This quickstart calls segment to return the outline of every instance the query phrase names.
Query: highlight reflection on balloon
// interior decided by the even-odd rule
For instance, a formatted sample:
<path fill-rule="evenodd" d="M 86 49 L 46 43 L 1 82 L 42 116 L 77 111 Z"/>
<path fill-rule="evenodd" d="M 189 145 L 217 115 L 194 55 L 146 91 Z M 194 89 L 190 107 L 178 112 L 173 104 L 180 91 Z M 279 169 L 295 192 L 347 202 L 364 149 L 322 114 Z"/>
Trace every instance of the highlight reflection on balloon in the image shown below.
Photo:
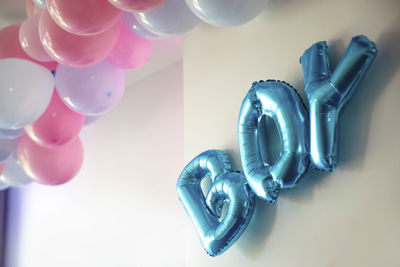
<path fill-rule="evenodd" d="M 34 4 L 38 7 L 42 9 L 46 8 L 46 0 L 33 0 Z"/>
<path fill-rule="evenodd" d="M 307 97 L 310 104 L 310 125 L 311 157 L 312 163 L 315 168 L 325 171 L 332 171 L 336 168 L 338 153 L 338 118 L 341 111 L 352 96 L 375 58 L 377 51 L 374 43 L 370 41 L 364 36 L 356 36 L 352 40 L 333 73 L 331 73 L 328 52 L 328 48 L 326 42 L 318 42 L 305 51 L 301 59 L 306 90 Z"/>
<path fill-rule="evenodd" d="M 165 1 L 166 0 L 107 0 L 116 7 L 122 10 L 133 12 L 141 12 L 150 10 L 155 8 Z"/>
<path fill-rule="evenodd" d="M 115 25 L 119 19 L 122 13 L 122 11 L 113 6 L 106 0 L 61 0 L 48 0 L 47 8 L 53 20 L 63 29 L 68 32 L 78 35 L 95 35 L 103 32 Z"/>
<path fill-rule="evenodd" d="M 246 228 L 253 214 L 255 203 L 255 198 L 242 174 L 238 172 L 232 172 L 230 163 L 227 155 L 223 151 L 215 150 L 209 150 L 202 153 L 196 157 L 185 167 L 180 176 L 177 185 L 177 190 L 180 200 L 196 229 L 202 244 L 208 254 L 214 256 L 221 254 L 233 244 L 240 236 Z M 205 199 L 202 192 L 201 185 L 201 180 L 208 176 L 210 177 L 213 183 Z M 226 200 L 229 204 L 226 216 L 220 219 L 223 205 Z"/>
<path fill-rule="evenodd" d="M 40 36 L 43 46 L 48 54 L 56 61 L 64 65 L 74 67 L 82 67 L 95 64 L 106 58 L 106 57 L 113 47 L 117 39 L 118 35 L 119 23 L 114 24 L 112 27 L 99 34 L 88 36 L 81 36 L 70 33 L 64 30 L 57 25 L 50 16 L 46 9 L 44 10 L 41 15 L 39 23 L 39 30 Z"/>
<path fill-rule="evenodd" d="M 44 62 L 38 61 L 32 58 L 22 49 L 19 38 L 19 34 L 21 25 L 10 25 L 0 30 L 0 59 L 9 58 L 18 58 L 27 60 L 33 62 L 46 68 L 51 71 L 56 69 L 58 63 L 53 61 L 51 62 Z"/>
<path fill-rule="evenodd" d="M 278 81 L 269 80 L 269 81 L 254 83 L 244 100 L 240 112 L 238 126 L 239 148 L 240 156 L 244 173 L 250 186 L 257 196 L 266 201 L 275 203 L 281 189 L 294 187 L 303 174 L 307 171 L 309 163 L 308 153 L 309 154 L 308 114 L 298 94 L 292 87 L 285 83 Z M 258 129 L 258 125 L 263 115 L 267 116 L 274 120 L 281 139 L 282 152 L 276 162 L 270 162 L 262 156 L 269 154 L 269 151 L 260 151 L 265 148 L 260 146 L 260 139 L 268 137 L 260 135 Z"/>
<path fill-rule="evenodd" d="M 165 38 L 164 36 L 160 36 L 155 34 L 148 30 L 140 24 L 136 17 L 134 13 L 126 12 L 122 15 L 122 20 L 131 32 L 135 33 L 137 35 L 147 39 L 154 40 Z"/>
<path fill-rule="evenodd" d="M 19 39 L 22 47 L 27 54 L 31 57 L 39 61 L 54 61 L 47 53 L 43 47 L 40 39 L 39 32 L 39 25 L 40 13 L 36 13 L 26 19 L 21 26 L 19 34 Z"/>

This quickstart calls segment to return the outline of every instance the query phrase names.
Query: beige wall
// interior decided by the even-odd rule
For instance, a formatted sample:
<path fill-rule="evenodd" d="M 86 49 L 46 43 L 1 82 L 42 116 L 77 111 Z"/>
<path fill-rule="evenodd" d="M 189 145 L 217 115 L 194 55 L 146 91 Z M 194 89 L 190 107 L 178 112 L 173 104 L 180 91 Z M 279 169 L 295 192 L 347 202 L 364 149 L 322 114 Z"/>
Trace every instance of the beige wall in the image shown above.
<path fill-rule="evenodd" d="M 240 168 L 237 137 L 237 120 L 241 103 L 252 82 L 263 79 L 279 79 L 291 83 L 304 96 L 304 88 L 299 56 L 316 41 L 327 40 L 334 66 L 354 35 L 364 34 L 377 43 L 378 55 L 364 81 L 342 115 L 340 135 L 340 162 L 334 174 L 310 171 L 296 188 L 282 193 L 276 206 L 259 201 L 252 221 L 239 241 L 224 254 L 215 258 L 209 257 L 203 250 L 192 225 L 185 222 L 186 267 L 201 266 L 305 266 L 400 266 L 399 252 L 400 248 L 400 181 L 398 172 L 400 144 L 399 138 L 400 90 L 400 2 L 384 0 L 343 0 L 331 1 L 309 0 L 298 1 L 282 0 L 272 0 L 263 12 L 253 21 L 243 26 L 234 28 L 216 28 L 203 24 L 184 36 L 184 135 L 185 163 L 206 149 L 224 149 L 233 157 L 236 167 Z"/>

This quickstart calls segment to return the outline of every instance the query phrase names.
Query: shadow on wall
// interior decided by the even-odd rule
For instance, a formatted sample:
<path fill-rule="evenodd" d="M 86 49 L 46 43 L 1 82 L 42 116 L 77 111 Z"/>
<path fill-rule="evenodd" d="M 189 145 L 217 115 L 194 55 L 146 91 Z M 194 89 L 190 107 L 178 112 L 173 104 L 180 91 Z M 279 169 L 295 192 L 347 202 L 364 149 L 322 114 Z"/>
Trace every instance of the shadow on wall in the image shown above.
<path fill-rule="evenodd" d="M 277 205 L 273 204 L 267 203 L 257 197 L 255 211 L 253 217 L 250 222 L 246 230 L 241 237 L 237 242 L 238 247 L 243 251 L 245 255 L 251 258 L 255 258 L 264 253 L 264 247 L 266 246 L 268 237 L 273 228 L 275 221 Z"/>
<path fill-rule="evenodd" d="M 358 91 L 347 105 L 344 112 L 340 115 L 340 121 L 339 160 L 338 167 L 342 166 L 349 167 L 363 168 L 366 150 L 366 146 L 368 142 L 371 117 L 376 101 L 387 87 L 387 85 L 396 73 L 400 66 L 400 51 L 398 45 L 400 42 L 400 18 L 381 34 L 377 40 L 373 40 L 376 44 L 378 51 L 377 57 L 372 65 L 365 78 L 360 85 Z M 256 208 L 254 216 L 246 231 L 237 243 L 240 249 L 248 256 L 254 258 L 261 254 L 268 240 L 268 235 L 272 231 L 275 220 L 277 206 L 266 203 L 257 198 Z M 298 202 L 313 202 L 313 189 L 324 180 L 330 174 L 316 170 L 310 169 L 305 176 L 294 189 L 283 191 L 280 196 Z M 332 70 L 340 58 L 347 46 L 345 41 L 338 40 L 329 43 L 329 50 L 332 60 Z M 299 80 L 298 82 L 292 84 L 301 84 Z M 300 92 L 304 98 L 304 93 Z"/>
<path fill-rule="evenodd" d="M 344 112 L 341 121 L 339 163 L 344 166 L 355 166 L 358 168 L 363 168 L 366 148 L 368 142 L 371 117 L 376 101 L 387 88 L 388 83 L 393 78 L 400 66 L 400 52 L 399 48 L 400 40 L 400 18 L 394 23 L 375 40 L 378 52 L 377 56 L 368 73 L 357 92 L 349 103 L 348 107 Z"/>

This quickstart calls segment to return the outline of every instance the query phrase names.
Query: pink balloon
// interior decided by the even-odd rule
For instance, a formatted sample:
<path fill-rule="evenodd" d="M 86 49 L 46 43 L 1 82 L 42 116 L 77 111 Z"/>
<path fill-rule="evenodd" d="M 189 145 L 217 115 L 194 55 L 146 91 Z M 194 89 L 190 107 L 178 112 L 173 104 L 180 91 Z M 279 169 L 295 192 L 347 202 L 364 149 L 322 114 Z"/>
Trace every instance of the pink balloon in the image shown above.
<path fill-rule="evenodd" d="M 26 0 L 25 7 L 26 13 L 28 17 L 29 17 L 36 13 L 40 13 L 41 9 L 41 8 L 34 4 L 35 3 L 31 0 Z"/>
<path fill-rule="evenodd" d="M 75 112 L 68 108 L 59 97 L 56 91 L 54 91 L 51 101 L 48 107 L 41 117 L 33 123 L 25 127 L 25 130 L 31 139 L 40 145 L 47 146 L 59 146 L 64 145 L 74 140 L 79 134 L 85 122 L 85 116 Z"/>
<path fill-rule="evenodd" d="M 49 55 L 58 62 L 64 65 L 72 67 L 82 67 L 95 64 L 106 58 L 106 57 L 113 47 L 118 36 L 119 23 L 116 24 L 107 30 L 100 34 L 89 36 L 81 36 L 69 33 L 58 26 L 52 19 L 47 10 L 44 10 L 41 15 L 39 23 L 39 31 L 43 46 Z"/>
<path fill-rule="evenodd" d="M 166 0 L 107 0 L 111 3 L 118 8 L 122 10 L 133 12 L 142 12 L 150 10 L 155 8 L 164 2 Z"/>
<path fill-rule="evenodd" d="M 39 34 L 39 24 L 40 12 L 35 14 L 34 14 L 26 19 L 21 26 L 19 33 L 19 37 L 20 43 L 24 51 L 31 57 L 39 61 L 53 61 L 51 57 L 47 53 L 44 49 L 41 42 Z"/>
<path fill-rule="evenodd" d="M 116 8 L 107 1 L 105 0 L 49 0 L 47 3 L 47 8 L 51 16 L 58 25 L 68 32 L 80 35 L 91 35 L 100 33 L 108 29 L 117 22 L 123 12 Z"/>
<path fill-rule="evenodd" d="M 0 163 L 0 176 L 2 174 L 5 166 L 5 165 L 4 161 L 3 163 Z"/>
<path fill-rule="evenodd" d="M 45 67 L 51 71 L 55 70 L 57 66 L 57 63 L 53 61 L 51 62 L 41 62 L 33 59 L 25 53 L 21 46 L 19 41 L 19 37 L 20 25 L 11 25 L 0 30 L 0 59 L 9 58 L 19 58 L 31 61 L 35 63 Z"/>
<path fill-rule="evenodd" d="M 148 39 L 143 38 L 131 32 L 128 28 L 124 23 L 120 23 L 120 31 L 119 36 L 116 43 L 114 47 L 111 51 L 107 58 L 111 63 L 117 67 L 124 69 L 134 69 L 138 68 L 142 66 L 150 59 L 152 52 L 152 41 Z"/>
<path fill-rule="evenodd" d="M 22 168 L 33 180 L 39 183 L 49 185 L 58 185 L 63 184 L 69 181 L 77 174 L 81 167 L 83 159 L 83 149 L 82 144 L 79 138 L 77 138 L 73 141 L 63 146 L 55 147 L 45 147 L 37 144 L 26 135 L 25 135 L 19 140 L 18 149 L 18 159 Z"/>

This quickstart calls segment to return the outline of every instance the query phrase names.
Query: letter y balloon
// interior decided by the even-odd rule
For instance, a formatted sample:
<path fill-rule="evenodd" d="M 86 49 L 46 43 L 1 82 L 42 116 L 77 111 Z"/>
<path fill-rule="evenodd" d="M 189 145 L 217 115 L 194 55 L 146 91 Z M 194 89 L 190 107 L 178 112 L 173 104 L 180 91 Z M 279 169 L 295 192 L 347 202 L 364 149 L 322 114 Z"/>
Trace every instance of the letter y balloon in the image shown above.
<path fill-rule="evenodd" d="M 325 171 L 333 171 L 337 165 L 338 141 L 338 117 L 340 112 L 349 101 L 376 56 L 377 51 L 374 43 L 370 41 L 364 36 L 356 36 L 352 40 L 333 73 L 331 73 L 328 54 L 328 48 L 326 42 L 318 42 L 305 51 L 300 60 L 303 70 L 305 89 L 310 106 L 310 114 L 311 158 L 312 163 L 315 168 Z"/>
<path fill-rule="evenodd" d="M 309 112 L 296 90 L 286 82 L 271 80 L 255 82 L 243 101 L 239 115 L 238 127 L 239 149 L 243 173 L 232 171 L 227 155 L 223 151 L 209 150 L 199 155 L 186 166 L 178 180 L 177 190 L 180 200 L 198 232 L 202 244 L 210 256 L 219 255 L 227 249 L 238 239 L 249 223 L 253 213 L 255 203 L 253 194 L 268 202 L 275 203 L 281 190 L 295 187 L 310 167 L 324 171 L 333 171 L 337 165 L 338 143 L 338 119 L 340 112 L 349 101 L 377 54 L 376 45 L 364 36 L 357 36 L 353 38 L 335 69 L 331 73 L 326 42 L 317 42 L 304 52 L 300 60 L 303 70 L 305 90 L 309 104 Z M 268 131 L 262 130 L 262 121 L 266 116 L 275 122 L 281 141 L 281 153 L 274 162 L 270 162 L 270 147 L 263 145 L 268 137 Z M 211 176 L 213 183 L 205 199 L 199 184 L 205 176 Z M 229 202 L 229 208 L 226 216 L 220 220 L 222 203 Z"/>

